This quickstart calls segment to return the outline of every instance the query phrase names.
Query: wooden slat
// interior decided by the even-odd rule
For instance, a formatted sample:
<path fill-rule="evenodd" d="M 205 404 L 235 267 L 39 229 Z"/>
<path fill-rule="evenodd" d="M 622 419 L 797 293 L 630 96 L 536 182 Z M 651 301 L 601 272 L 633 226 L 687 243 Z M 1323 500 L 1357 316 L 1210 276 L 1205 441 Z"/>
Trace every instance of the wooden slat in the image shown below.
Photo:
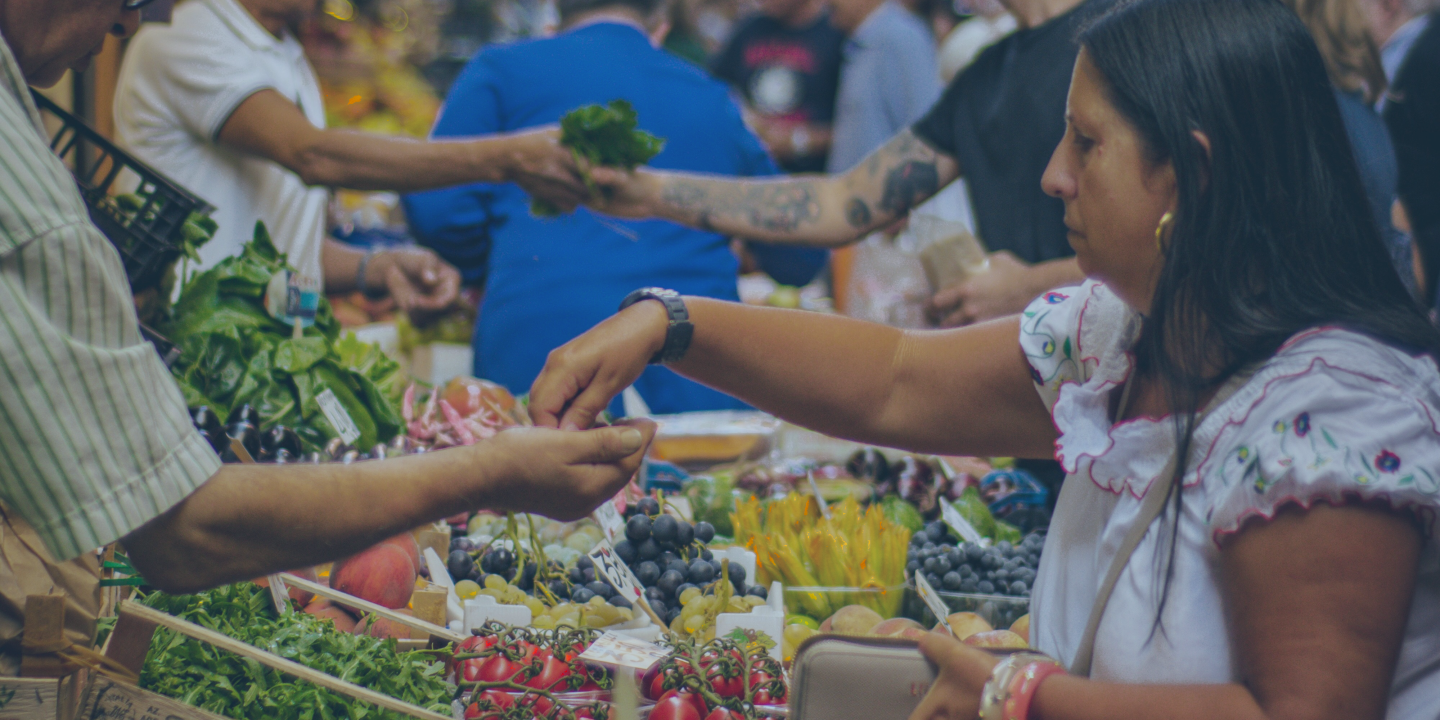
<path fill-rule="evenodd" d="M 0 678 L 0 720 L 57 720 L 60 704 L 60 679 L 7 678 Z"/>
<path fill-rule="evenodd" d="M 262 650 L 223 634 L 142 605 L 127 601 L 118 608 L 121 615 L 131 614 L 243 657 L 254 660 L 268 667 L 356 699 L 423 720 L 453 720 L 450 716 L 442 715 L 334 677 Z"/>
<path fill-rule="evenodd" d="M 378 616 L 401 624 L 413 630 L 417 630 L 450 642 L 461 642 L 465 640 L 465 635 L 452 631 L 447 628 L 406 615 L 318 583 L 287 574 L 284 579 L 289 586 L 306 590 L 333 602 L 355 607 Z"/>
<path fill-rule="evenodd" d="M 74 720 L 229 720 L 222 716 L 143 689 L 102 676 L 96 675 L 88 687 Z"/>

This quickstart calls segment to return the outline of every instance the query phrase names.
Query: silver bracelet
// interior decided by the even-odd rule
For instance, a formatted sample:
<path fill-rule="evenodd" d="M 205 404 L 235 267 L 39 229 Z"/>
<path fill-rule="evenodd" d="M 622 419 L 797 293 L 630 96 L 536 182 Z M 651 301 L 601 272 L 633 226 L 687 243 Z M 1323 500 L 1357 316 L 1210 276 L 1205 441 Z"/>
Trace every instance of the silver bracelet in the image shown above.
<path fill-rule="evenodd" d="M 1016 674 L 1033 662 L 1059 663 L 1049 656 L 1039 653 L 1022 651 L 1010 654 L 1000 661 L 992 670 L 991 676 L 984 686 L 981 695 L 978 716 L 979 720 L 1004 720 L 1005 706 L 1010 697 L 1011 684 Z"/>
<path fill-rule="evenodd" d="M 369 287 L 366 279 L 368 267 L 372 258 L 385 250 L 377 246 L 371 246 L 360 260 L 357 271 L 355 280 L 355 284 L 358 290 L 367 297 L 377 297 L 386 294 L 382 289 L 373 289 Z"/>

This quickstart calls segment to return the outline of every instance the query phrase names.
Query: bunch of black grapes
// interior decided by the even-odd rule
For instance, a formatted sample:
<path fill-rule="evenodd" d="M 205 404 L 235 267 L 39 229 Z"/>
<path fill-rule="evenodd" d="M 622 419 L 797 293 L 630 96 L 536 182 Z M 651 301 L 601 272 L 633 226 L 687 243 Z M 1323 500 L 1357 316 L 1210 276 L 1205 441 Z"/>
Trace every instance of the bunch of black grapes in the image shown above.
<path fill-rule="evenodd" d="M 922 572 L 934 589 L 952 592 L 1029 597 L 1035 578 L 1040 554 L 1044 544 L 1044 533 L 1031 533 L 1017 546 L 1005 540 L 985 548 L 978 544 L 959 541 L 941 521 L 926 524 L 924 530 L 913 534 L 907 557 L 907 574 Z"/>

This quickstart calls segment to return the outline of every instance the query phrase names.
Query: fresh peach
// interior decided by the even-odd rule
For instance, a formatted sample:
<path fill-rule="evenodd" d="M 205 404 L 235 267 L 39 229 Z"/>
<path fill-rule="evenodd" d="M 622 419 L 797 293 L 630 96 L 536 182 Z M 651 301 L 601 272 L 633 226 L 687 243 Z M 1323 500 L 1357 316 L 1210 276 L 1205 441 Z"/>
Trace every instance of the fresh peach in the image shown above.
<path fill-rule="evenodd" d="M 885 619 L 873 610 L 862 605 L 850 605 L 841 608 L 830 619 L 831 628 L 834 633 L 853 635 L 866 635 Z"/>
<path fill-rule="evenodd" d="M 868 633 L 877 636 L 899 636 L 904 630 L 911 629 L 918 630 L 924 633 L 924 628 L 920 623 L 908 618 L 892 618 L 881 622 L 873 627 Z"/>
<path fill-rule="evenodd" d="M 371 615 L 368 615 L 356 624 L 353 630 L 354 634 L 364 634 L 378 638 L 391 638 L 399 640 L 410 639 L 413 631 L 408 627 L 396 621 Z M 397 611 L 406 615 L 412 614 L 407 610 Z"/>
<path fill-rule="evenodd" d="M 354 555 L 336 562 L 330 574 L 330 587 L 391 609 L 407 606 L 414 589 L 418 573 L 412 557 L 400 547 L 393 543 L 386 542 Z"/>
<path fill-rule="evenodd" d="M 311 592 L 294 587 L 287 584 L 288 596 L 302 607 L 306 606 L 313 600 L 314 596 Z M 314 567 L 288 571 L 282 574 L 293 575 L 318 583 L 319 578 Z M 267 576 L 252 581 L 257 585 L 263 588 L 269 588 L 269 580 Z"/>
<path fill-rule="evenodd" d="M 982 632 L 971 635 L 963 640 L 965 644 L 977 647 L 1004 649 L 1025 649 L 1029 647 L 1025 639 L 1015 633 L 1008 630 L 995 630 L 986 632 Z"/>
<path fill-rule="evenodd" d="M 1030 633 L 1030 615 L 1027 613 L 1016 620 L 1009 629 L 1014 633 L 1025 639 L 1028 645 Z"/>
<path fill-rule="evenodd" d="M 962 640 L 977 633 L 986 632 L 994 630 L 993 626 L 981 616 L 972 612 L 958 612 L 950 615 L 947 619 L 952 632 L 956 638 Z"/>
<path fill-rule="evenodd" d="M 308 614 L 331 621 L 337 631 L 348 633 L 352 633 L 356 624 L 355 618 L 342 608 L 322 599 L 318 599 L 306 606 L 304 611 Z"/>

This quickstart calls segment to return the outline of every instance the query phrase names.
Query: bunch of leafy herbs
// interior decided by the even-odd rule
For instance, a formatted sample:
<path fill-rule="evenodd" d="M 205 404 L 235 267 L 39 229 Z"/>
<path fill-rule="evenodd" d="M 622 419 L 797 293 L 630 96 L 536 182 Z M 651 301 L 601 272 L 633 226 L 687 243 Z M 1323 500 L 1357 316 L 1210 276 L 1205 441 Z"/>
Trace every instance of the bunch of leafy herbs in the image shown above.
<path fill-rule="evenodd" d="M 354 446 L 363 451 L 389 440 L 404 429 L 397 407 L 406 382 L 401 367 L 382 353 L 377 346 L 359 341 L 353 333 L 343 335 L 327 301 L 322 296 L 314 324 L 295 339 L 291 327 L 268 314 L 263 300 L 272 276 L 287 267 L 286 257 L 275 249 L 263 224 L 257 223 L 254 238 L 240 252 L 185 282 L 170 321 L 160 331 L 181 348 L 181 358 L 171 368 L 189 407 L 209 406 L 219 417 L 226 417 L 233 408 L 248 403 L 260 413 L 263 431 L 279 424 L 296 431 L 306 451 L 317 451 L 338 434 L 321 410 L 316 397 L 330 389 L 361 433 Z"/>
<path fill-rule="evenodd" d="M 638 117 L 632 105 L 623 99 L 616 99 L 607 106 L 589 105 L 570 111 L 562 119 L 560 144 L 571 149 L 578 162 L 582 158 L 592 166 L 620 167 L 631 170 L 648 162 L 664 148 L 665 140 L 638 128 Z M 544 200 L 532 199 L 531 212 L 538 217 L 554 217 L 560 215 L 559 209 Z M 586 175 L 587 187 L 591 183 Z"/>
<path fill-rule="evenodd" d="M 146 605 L 216 631 L 321 672 L 447 716 L 456 688 L 444 680 L 444 664 L 430 651 L 397 652 L 395 641 L 340 632 L 328 621 L 298 611 L 282 617 L 276 614 L 268 591 L 249 583 L 240 583 L 193 595 L 172 596 L 156 592 L 141 601 Z M 141 687 L 215 713 L 240 720 L 310 720 L 318 718 L 399 719 L 400 715 L 284 674 L 166 628 L 158 628 L 140 674 Z"/>

